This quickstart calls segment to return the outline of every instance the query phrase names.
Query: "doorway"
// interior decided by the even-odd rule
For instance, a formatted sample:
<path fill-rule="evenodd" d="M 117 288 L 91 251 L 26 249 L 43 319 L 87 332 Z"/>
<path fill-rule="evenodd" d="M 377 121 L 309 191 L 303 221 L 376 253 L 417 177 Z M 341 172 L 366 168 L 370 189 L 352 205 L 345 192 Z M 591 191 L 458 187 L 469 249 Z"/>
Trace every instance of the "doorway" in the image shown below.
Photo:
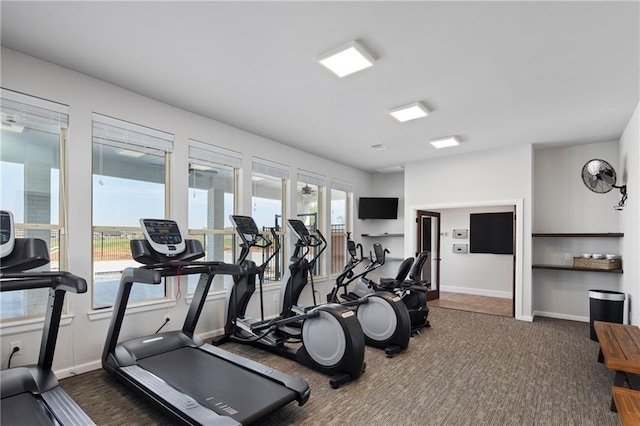
<path fill-rule="evenodd" d="M 417 228 L 419 233 L 417 240 L 417 249 L 433 253 L 433 259 L 438 271 L 425 271 L 426 277 L 430 272 L 437 277 L 437 287 L 429 300 L 433 300 L 433 306 L 478 312 L 512 317 L 514 313 L 515 277 L 515 237 L 516 233 L 515 206 L 505 205 L 470 207 L 459 207 L 434 210 L 418 210 Z M 432 248 L 437 241 L 437 250 Z M 442 246 L 446 247 L 445 252 L 442 251 Z M 445 231 L 440 234 L 440 227 Z M 438 239 L 433 233 L 438 232 Z"/>
<path fill-rule="evenodd" d="M 439 299 L 440 294 L 440 213 L 423 210 L 418 210 L 416 219 L 417 225 L 417 251 L 416 256 L 422 252 L 427 252 L 427 259 L 424 264 L 421 274 L 421 280 L 426 281 L 428 286 L 427 301 L 432 300 Z"/>

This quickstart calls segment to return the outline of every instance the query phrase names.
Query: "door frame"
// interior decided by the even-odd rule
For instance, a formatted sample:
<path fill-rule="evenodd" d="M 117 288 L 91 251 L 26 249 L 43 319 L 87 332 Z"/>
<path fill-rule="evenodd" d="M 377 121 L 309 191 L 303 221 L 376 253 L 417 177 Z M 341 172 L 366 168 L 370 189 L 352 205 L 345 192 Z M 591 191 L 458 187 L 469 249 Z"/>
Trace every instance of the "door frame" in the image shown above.
<path fill-rule="evenodd" d="M 405 221 L 405 236 L 413 236 L 413 238 L 405 238 L 405 253 L 413 253 L 417 244 L 415 239 L 417 236 L 417 225 L 414 220 L 418 210 L 436 210 L 458 208 L 483 207 L 511 205 L 515 206 L 516 227 L 515 240 L 516 240 L 514 257 L 515 259 L 515 287 L 513 297 L 515 305 L 514 315 L 517 320 L 533 321 L 533 317 L 530 315 L 531 305 L 531 291 L 526 298 L 523 293 L 524 279 L 524 255 L 525 237 L 524 233 L 525 221 L 530 228 L 530 222 L 526 220 L 524 213 L 524 199 L 518 198 L 516 199 L 495 200 L 487 201 L 476 201 L 442 204 L 421 204 L 409 207 L 405 212 L 405 217 L 412 219 Z M 525 302 L 527 305 L 527 316 L 523 315 Z M 529 234 L 529 250 L 531 239 Z M 530 258 L 527 265 L 530 266 Z M 528 282 L 530 285 L 530 274 Z"/>
<path fill-rule="evenodd" d="M 422 217 L 427 216 L 433 218 L 437 218 L 436 237 L 437 259 L 435 259 L 436 263 L 436 281 L 437 285 L 435 290 L 427 290 L 427 301 L 439 299 L 440 291 L 440 266 L 441 240 L 440 235 L 441 231 L 441 214 L 438 212 L 423 210 L 416 210 L 416 221 L 417 225 L 416 242 L 415 246 L 418 252 L 422 251 Z"/>

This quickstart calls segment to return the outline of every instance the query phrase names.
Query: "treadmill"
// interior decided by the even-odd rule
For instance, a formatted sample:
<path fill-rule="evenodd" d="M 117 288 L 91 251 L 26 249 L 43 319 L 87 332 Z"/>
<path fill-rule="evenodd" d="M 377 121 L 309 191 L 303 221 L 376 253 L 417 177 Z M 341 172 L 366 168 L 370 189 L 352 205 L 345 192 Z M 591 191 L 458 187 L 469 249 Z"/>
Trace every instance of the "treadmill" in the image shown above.
<path fill-rule="evenodd" d="M 13 214 L 7 211 L 0 211 L 0 292 L 10 291 L 49 288 L 49 293 L 39 356 L 37 364 L 6 369 L 0 372 L 1 401 L 0 406 L 0 424 L 6 425 L 95 425 L 77 404 L 60 386 L 52 370 L 52 366 L 65 292 L 83 293 L 87 291 L 87 284 L 85 280 L 67 272 L 24 272 L 49 263 L 49 256 L 46 244 L 43 240 L 31 238 L 14 238 Z"/>
<path fill-rule="evenodd" d="M 228 425 L 249 424 L 295 401 L 301 406 L 307 402 L 310 392 L 307 382 L 206 343 L 194 332 L 215 274 L 241 275 L 245 272 L 240 266 L 217 261 L 198 262 L 205 254 L 200 240 L 183 239 L 175 221 L 160 219 L 140 219 L 146 240 L 131 240 L 132 257 L 144 266 L 136 268 L 126 268 L 122 274 L 102 358 L 103 368 L 136 392 L 141 394 L 180 423 L 192 425 Z M 182 329 L 137 338 L 117 343 L 133 282 L 158 286 L 164 277 L 177 277 L 199 273 L 199 280 Z"/>

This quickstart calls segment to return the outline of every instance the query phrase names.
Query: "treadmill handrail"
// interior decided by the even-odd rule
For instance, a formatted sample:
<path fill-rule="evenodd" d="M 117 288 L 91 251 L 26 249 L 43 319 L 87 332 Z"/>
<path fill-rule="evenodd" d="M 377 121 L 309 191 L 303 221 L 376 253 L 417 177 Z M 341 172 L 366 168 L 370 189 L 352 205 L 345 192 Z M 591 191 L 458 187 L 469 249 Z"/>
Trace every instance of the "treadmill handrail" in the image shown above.
<path fill-rule="evenodd" d="M 129 267 L 122 270 L 121 283 L 134 283 L 134 282 L 146 284 L 160 284 L 162 281 L 162 276 L 159 271 L 142 268 Z"/>
<path fill-rule="evenodd" d="M 85 279 L 71 273 L 64 271 L 44 271 L 42 272 L 0 272 L 0 291 L 12 291 L 42 288 L 49 288 L 76 293 L 85 293 L 87 290 L 87 283 Z"/>
<path fill-rule="evenodd" d="M 195 261 L 193 262 L 180 262 L 173 264 L 158 264 L 142 266 L 139 268 L 154 271 L 158 271 L 163 276 L 169 276 L 186 275 L 208 273 L 206 274 L 227 275 L 242 275 L 244 272 L 242 268 L 237 265 L 218 261 L 213 261 L 201 262 Z"/>

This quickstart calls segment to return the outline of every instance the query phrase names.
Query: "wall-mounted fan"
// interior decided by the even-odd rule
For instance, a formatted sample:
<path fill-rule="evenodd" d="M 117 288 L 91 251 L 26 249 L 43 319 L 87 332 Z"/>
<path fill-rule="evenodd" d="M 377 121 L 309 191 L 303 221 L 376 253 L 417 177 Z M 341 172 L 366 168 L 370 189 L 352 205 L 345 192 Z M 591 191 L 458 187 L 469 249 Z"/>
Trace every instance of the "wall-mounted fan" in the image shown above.
<path fill-rule="evenodd" d="M 614 188 L 620 189 L 622 196 L 621 201 L 613 208 L 620 211 L 624 207 L 627 197 L 626 185 L 616 186 L 617 176 L 615 170 L 607 161 L 599 159 L 592 159 L 583 166 L 581 175 L 583 182 L 587 188 L 596 193 L 607 193 Z"/>

